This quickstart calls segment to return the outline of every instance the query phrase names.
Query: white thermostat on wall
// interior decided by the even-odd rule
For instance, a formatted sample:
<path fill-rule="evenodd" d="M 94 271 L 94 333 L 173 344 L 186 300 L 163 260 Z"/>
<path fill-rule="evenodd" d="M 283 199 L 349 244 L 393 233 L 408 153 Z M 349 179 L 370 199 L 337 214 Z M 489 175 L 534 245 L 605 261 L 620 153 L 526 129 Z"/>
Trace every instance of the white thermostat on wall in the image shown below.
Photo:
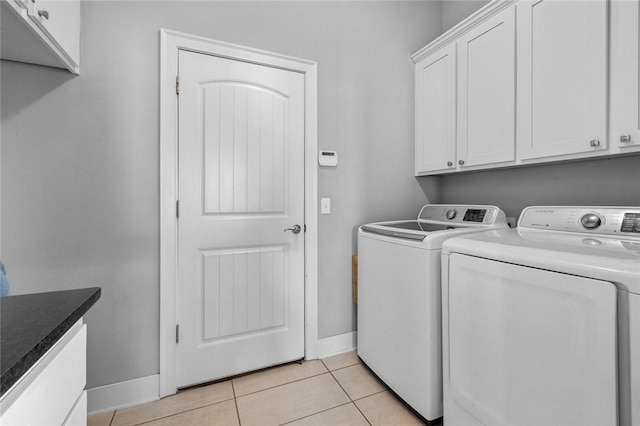
<path fill-rule="evenodd" d="M 330 151 L 322 150 L 320 151 L 319 152 L 319 162 L 320 166 L 336 167 L 338 162 L 338 155 L 336 151 Z"/>

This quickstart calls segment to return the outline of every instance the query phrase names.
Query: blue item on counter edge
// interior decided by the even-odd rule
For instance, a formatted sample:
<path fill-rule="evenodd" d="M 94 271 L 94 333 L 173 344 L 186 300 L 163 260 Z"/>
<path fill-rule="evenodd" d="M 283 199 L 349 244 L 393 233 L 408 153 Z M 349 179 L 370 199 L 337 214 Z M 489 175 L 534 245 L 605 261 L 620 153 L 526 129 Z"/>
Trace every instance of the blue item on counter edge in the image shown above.
<path fill-rule="evenodd" d="M 1 260 L 0 261 L 0 297 L 9 296 L 10 294 L 10 288 L 6 273 L 5 267 Z"/>

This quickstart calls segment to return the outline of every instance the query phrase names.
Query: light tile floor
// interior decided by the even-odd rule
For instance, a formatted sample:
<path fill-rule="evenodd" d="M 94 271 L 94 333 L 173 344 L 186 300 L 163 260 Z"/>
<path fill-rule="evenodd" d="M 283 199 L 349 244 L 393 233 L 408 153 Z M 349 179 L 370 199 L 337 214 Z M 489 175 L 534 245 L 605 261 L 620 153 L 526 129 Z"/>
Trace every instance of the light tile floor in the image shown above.
<path fill-rule="evenodd" d="M 423 425 L 424 423 L 390 392 L 360 361 L 355 351 L 319 360 L 288 364 L 237 377 L 213 384 L 184 390 L 158 401 L 88 417 L 88 426 L 116 426 L 145 424 L 149 426 L 172 425 L 225 425 L 259 426 L 278 425 L 314 426 L 337 425 Z"/>

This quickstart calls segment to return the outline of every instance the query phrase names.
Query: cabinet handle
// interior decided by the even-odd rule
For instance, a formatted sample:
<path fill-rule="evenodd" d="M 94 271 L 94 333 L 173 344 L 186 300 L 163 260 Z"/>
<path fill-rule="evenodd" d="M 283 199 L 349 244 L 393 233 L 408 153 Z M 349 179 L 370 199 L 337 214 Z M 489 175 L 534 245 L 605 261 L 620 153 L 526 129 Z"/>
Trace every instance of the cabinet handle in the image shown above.
<path fill-rule="evenodd" d="M 48 20 L 49 18 L 49 13 L 47 9 L 41 9 L 43 10 L 38 10 L 38 15 L 41 17 L 43 17 Z"/>
<path fill-rule="evenodd" d="M 447 166 L 451 167 L 453 164 L 453 162 L 449 161 L 447 162 Z"/>
<path fill-rule="evenodd" d="M 629 134 L 625 134 L 627 135 L 621 135 L 620 138 L 620 142 L 623 143 L 627 143 L 631 142 L 631 135 Z"/>
<path fill-rule="evenodd" d="M 465 161 L 464 163 L 464 160 L 459 160 L 458 163 L 460 165 L 464 165 Z"/>
<path fill-rule="evenodd" d="M 590 142 L 590 146 L 592 147 L 596 147 L 600 146 L 600 142 L 599 139 L 592 139 Z"/>

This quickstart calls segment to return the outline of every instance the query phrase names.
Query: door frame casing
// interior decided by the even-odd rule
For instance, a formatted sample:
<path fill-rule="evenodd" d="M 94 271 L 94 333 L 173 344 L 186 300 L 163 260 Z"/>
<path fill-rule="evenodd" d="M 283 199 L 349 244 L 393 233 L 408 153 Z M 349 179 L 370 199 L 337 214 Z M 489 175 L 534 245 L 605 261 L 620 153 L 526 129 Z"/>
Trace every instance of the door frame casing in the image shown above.
<path fill-rule="evenodd" d="M 176 394 L 177 345 L 176 340 L 176 301 L 178 266 L 178 224 L 176 218 L 176 202 L 178 198 L 178 97 L 176 93 L 176 77 L 178 73 L 178 51 L 184 50 L 304 73 L 305 89 L 304 114 L 305 220 L 306 229 L 304 262 L 305 278 L 304 288 L 305 300 L 304 312 L 305 328 L 305 360 L 318 358 L 317 251 L 317 212 L 317 62 L 305 60 L 165 29 L 160 29 L 160 236 L 160 336 L 159 397 Z"/>

